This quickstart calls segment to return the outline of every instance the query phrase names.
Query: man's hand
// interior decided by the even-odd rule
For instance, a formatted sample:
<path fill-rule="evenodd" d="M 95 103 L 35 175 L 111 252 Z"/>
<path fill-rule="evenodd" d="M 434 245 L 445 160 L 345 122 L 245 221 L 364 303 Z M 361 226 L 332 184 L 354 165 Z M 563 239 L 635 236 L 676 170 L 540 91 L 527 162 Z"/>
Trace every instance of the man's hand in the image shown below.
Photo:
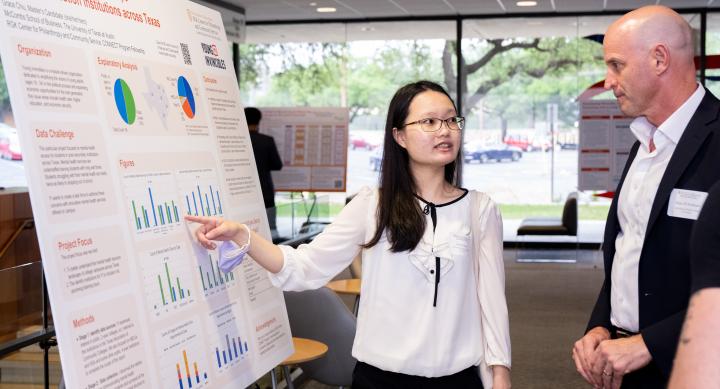
<path fill-rule="evenodd" d="M 587 332 L 585 336 L 575 342 L 572 355 L 577 370 L 587 382 L 595 387 L 602 387 L 602 379 L 596 380 L 592 374 L 592 368 L 596 353 L 595 352 L 598 347 L 602 342 L 610 339 L 610 333 L 608 329 L 598 326 Z"/>
<path fill-rule="evenodd" d="M 640 334 L 626 338 L 602 341 L 595 351 L 595 355 L 591 371 L 594 381 L 600 380 L 602 389 L 619 389 L 624 375 L 637 370 L 649 364 L 652 358 L 650 353 Z"/>

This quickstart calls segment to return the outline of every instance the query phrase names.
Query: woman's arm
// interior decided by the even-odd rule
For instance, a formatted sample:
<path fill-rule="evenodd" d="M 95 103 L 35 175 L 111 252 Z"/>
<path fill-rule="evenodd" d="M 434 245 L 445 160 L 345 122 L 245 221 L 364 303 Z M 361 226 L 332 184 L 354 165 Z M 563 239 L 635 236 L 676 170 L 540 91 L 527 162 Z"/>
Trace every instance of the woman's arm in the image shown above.
<path fill-rule="evenodd" d="M 482 318 L 482 332 L 485 343 L 484 358 L 487 365 L 493 367 L 493 380 L 507 381 L 505 385 L 497 386 L 501 388 L 510 387 L 509 372 L 511 364 L 511 350 L 509 328 L 509 320 L 505 292 L 505 277 L 503 255 L 503 233 L 501 216 L 498 208 L 490 198 L 482 194 L 478 193 L 481 197 L 477 203 L 478 209 L 474 209 L 472 214 L 479 220 L 473 220 L 473 238 L 478 269 L 477 273 L 478 293 Z"/>
<path fill-rule="evenodd" d="M 213 250 L 218 246 L 212 241 L 232 241 L 239 246 L 241 246 L 248 242 L 248 231 L 250 234 L 250 247 L 248 253 L 260 266 L 273 273 L 277 273 L 282 269 L 284 261 L 282 252 L 279 247 L 248 228 L 245 228 L 242 224 L 232 221 L 214 217 L 195 216 L 187 215 L 185 220 L 202 224 L 196 229 L 195 234 L 199 243 L 208 250 Z"/>
<path fill-rule="evenodd" d="M 311 243 L 300 245 L 297 249 L 287 246 L 277 246 L 266 240 L 254 232 L 250 232 L 250 256 L 260 265 L 271 273 L 270 279 L 274 285 L 285 290 L 306 290 L 321 287 L 350 264 L 355 255 L 360 251 L 360 245 L 364 243 L 366 228 L 374 228 L 367 226 L 369 209 L 377 204 L 370 204 L 374 198 L 372 189 L 364 188 Z M 202 218 L 191 216 L 185 218 L 190 221 L 198 221 L 203 224 L 196 229 L 196 235 L 200 244 L 209 249 L 215 248 L 214 240 L 231 240 L 241 247 L 247 242 L 247 232 L 243 225 L 235 222 L 213 218 Z"/>
<path fill-rule="evenodd" d="M 492 365 L 493 377 L 493 389 L 511 389 L 510 369 L 508 367 L 500 365 Z"/>

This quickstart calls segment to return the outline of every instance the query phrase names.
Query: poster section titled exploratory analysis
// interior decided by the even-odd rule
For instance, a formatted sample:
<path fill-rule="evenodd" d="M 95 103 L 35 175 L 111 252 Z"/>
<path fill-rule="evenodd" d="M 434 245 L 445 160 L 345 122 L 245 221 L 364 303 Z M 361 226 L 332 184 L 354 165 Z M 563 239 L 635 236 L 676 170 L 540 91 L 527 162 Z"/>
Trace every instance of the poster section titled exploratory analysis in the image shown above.
<path fill-rule="evenodd" d="M 348 131 L 349 112 L 347 108 L 286 108 L 264 107 L 260 109 L 263 115 L 259 131 L 273 137 L 280 156 L 283 161 L 283 169 L 271 172 L 275 188 L 279 191 L 311 191 L 342 192 L 346 191 Z"/>
<path fill-rule="evenodd" d="M 265 271 L 249 259 L 227 274 L 219 270 L 217 249 L 208 251 L 195 242 L 192 232 L 196 226 L 184 222 L 184 215 L 218 216 L 242 221 L 265 236 L 270 236 L 238 89 L 220 14 L 188 1 L 90 0 L 0 1 L 0 51 L 25 160 L 28 182 L 48 285 L 65 381 L 70 388 L 244 388 L 292 353 L 292 342 L 282 292 L 272 286 Z"/>

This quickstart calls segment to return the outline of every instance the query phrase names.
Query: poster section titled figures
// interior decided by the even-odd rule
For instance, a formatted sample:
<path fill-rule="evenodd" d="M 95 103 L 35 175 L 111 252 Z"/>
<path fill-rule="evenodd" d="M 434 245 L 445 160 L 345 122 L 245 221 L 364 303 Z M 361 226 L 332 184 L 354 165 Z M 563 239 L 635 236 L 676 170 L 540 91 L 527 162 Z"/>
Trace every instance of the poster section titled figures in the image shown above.
<path fill-rule="evenodd" d="M 67 387 L 76 388 L 243 388 L 274 367 L 292 352 L 291 336 L 281 291 L 272 287 L 265 272 L 250 260 L 227 274 L 219 270 L 217 250 L 207 251 L 196 243 L 185 215 L 221 216 L 243 221 L 260 234 L 270 236 L 264 207 L 222 21 L 218 13 L 188 1 L 165 2 L 5 1 L 0 2 L 0 51 L 23 150 L 29 186 Z"/>
<path fill-rule="evenodd" d="M 346 187 L 348 130 L 348 110 L 344 108 L 260 108 L 263 116 L 260 125 L 260 132 L 272 136 L 283 162 L 283 170 L 271 172 L 276 191 L 313 191 L 344 192 Z"/>
<path fill-rule="evenodd" d="M 595 100 L 581 103 L 579 132 L 580 136 L 578 163 L 579 167 L 578 184 L 579 190 L 614 191 L 618 184 L 624 167 L 635 139 L 630 130 L 631 118 L 624 116 L 619 109 L 615 100 Z"/>

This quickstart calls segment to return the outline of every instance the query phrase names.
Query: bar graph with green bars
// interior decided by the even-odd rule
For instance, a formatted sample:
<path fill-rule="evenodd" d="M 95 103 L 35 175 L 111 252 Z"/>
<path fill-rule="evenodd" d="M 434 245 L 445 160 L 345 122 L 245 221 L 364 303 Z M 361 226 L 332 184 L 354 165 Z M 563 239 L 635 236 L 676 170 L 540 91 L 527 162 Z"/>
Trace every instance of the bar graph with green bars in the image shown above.
<path fill-rule="evenodd" d="M 183 287 L 179 277 L 173 276 L 167 261 L 164 264 L 164 274 L 158 274 L 157 277 L 158 285 L 161 296 L 161 300 L 163 306 L 183 300 L 190 297 L 190 290 Z M 156 304 L 155 308 L 159 308 Z"/>
<path fill-rule="evenodd" d="M 213 258 L 212 253 L 208 253 L 208 260 L 210 268 L 204 267 L 200 264 L 198 267 L 200 274 L 204 291 L 208 291 L 225 286 L 225 284 L 235 281 L 233 272 L 224 273 L 219 267 L 219 264 L 217 260 Z"/>

